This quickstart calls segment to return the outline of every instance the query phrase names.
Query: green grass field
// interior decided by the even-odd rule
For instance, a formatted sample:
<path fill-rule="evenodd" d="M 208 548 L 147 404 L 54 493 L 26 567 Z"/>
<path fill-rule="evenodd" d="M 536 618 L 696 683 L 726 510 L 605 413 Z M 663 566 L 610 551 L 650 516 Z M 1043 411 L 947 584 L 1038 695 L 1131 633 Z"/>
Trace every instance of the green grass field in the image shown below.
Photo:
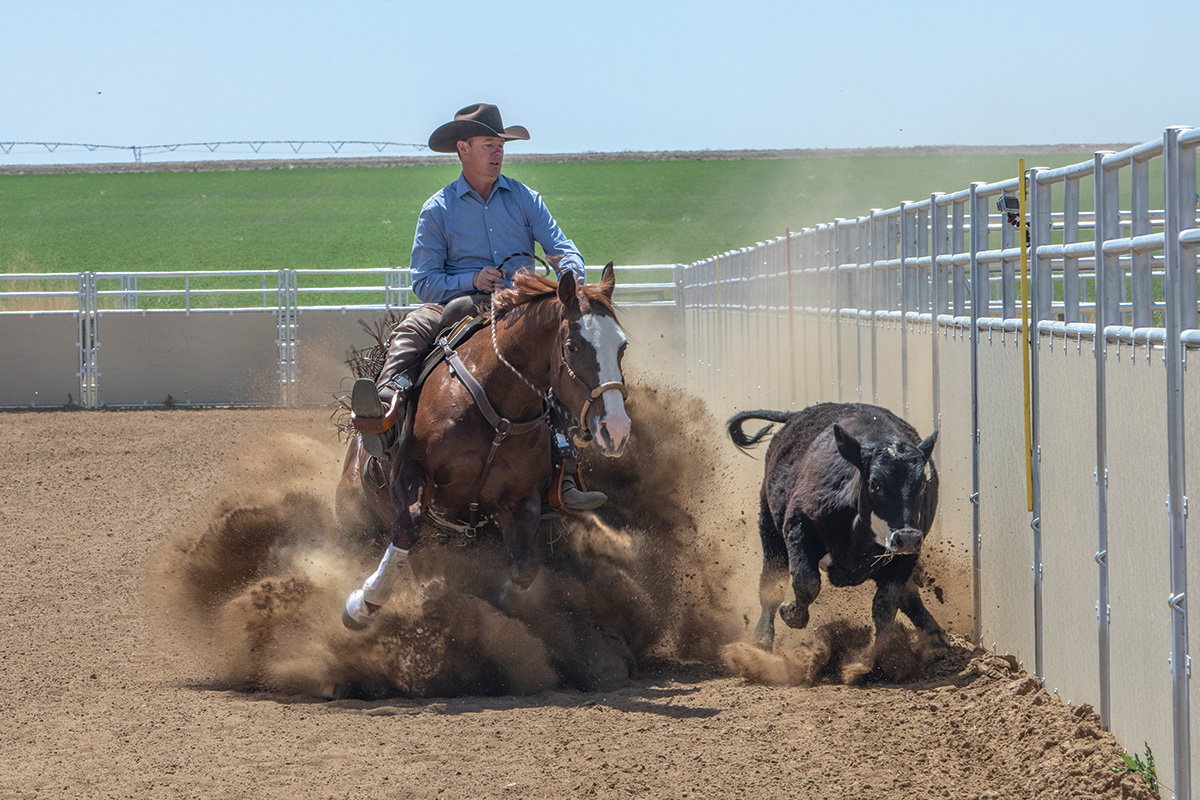
<path fill-rule="evenodd" d="M 407 266 L 416 216 L 424 199 L 458 175 L 456 165 L 333 168 L 313 167 L 215 172 L 95 173 L 0 175 L 0 272 L 9 273 L 376 267 Z M 566 233 L 577 243 L 589 264 L 687 263 L 816 224 L 928 197 L 932 191 L 958 191 L 976 180 L 998 181 L 1016 175 L 1018 153 L 1011 156 L 976 155 L 862 156 L 768 160 L 702 160 L 509 163 L 504 172 L 540 191 Z M 1027 157 L 1028 165 L 1060 166 L 1088 160 L 1090 153 Z"/>

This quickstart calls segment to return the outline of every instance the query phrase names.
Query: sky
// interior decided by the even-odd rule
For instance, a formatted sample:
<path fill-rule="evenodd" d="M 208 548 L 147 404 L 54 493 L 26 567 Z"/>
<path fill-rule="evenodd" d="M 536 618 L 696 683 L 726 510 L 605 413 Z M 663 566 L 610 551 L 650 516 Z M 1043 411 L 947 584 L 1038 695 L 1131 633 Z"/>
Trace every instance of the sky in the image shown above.
<path fill-rule="evenodd" d="M 1174 0 L 1144 6 L 1124 0 L 929 0 L 922 2 L 769 0 L 675 3 L 621 1 L 412 2 L 408 0 L 213 0 L 204 2 L 39 0 L 5 4 L 0 36 L 0 165 L 134 160 L 132 151 L 12 144 L 19 142 L 73 143 L 127 147 L 210 142 L 392 142 L 403 146 L 343 145 L 340 155 L 420 155 L 431 131 L 471 102 L 496 103 L 507 125 L 525 125 L 532 140 L 508 146 L 508 153 L 549 153 L 1145 142 L 1173 124 L 1200 126 L 1200 1 Z M 142 153 L 145 162 L 255 156 L 246 144 Z M 296 156 L 293 145 L 263 145 L 260 156 Z M 299 156 L 334 156 L 329 145 L 302 145 Z"/>

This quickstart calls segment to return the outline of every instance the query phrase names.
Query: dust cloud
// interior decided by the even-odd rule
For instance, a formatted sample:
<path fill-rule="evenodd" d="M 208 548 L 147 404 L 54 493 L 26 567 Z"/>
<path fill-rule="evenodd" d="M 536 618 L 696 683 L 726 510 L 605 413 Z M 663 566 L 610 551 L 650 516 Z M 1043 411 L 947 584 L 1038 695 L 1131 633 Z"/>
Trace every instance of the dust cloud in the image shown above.
<path fill-rule="evenodd" d="M 872 636 L 872 627 L 845 620 L 837 620 L 817 626 L 799 645 L 781 652 L 768 653 L 744 642 L 734 642 L 724 648 L 723 659 L 732 671 L 753 682 L 775 685 L 813 685 L 819 683 L 905 683 L 925 677 L 935 653 L 925 633 L 897 623 L 887 627 L 877 639 Z"/>
<path fill-rule="evenodd" d="M 483 536 L 464 547 L 427 537 L 412 553 L 395 593 L 375 622 L 365 631 L 349 631 L 341 625 L 344 598 L 376 565 L 386 542 L 336 520 L 332 500 L 336 480 L 327 446 L 296 436 L 257 443 L 234 464 L 230 487 L 214 504 L 210 516 L 166 543 L 150 562 L 149 593 L 169 624 L 171 646 L 191 650 L 219 681 L 240 689 L 355 697 L 529 694 L 559 687 L 593 690 L 614 689 L 656 662 L 719 661 L 721 648 L 742 634 L 741 612 L 757 566 L 743 507 L 754 496 L 729 489 L 735 456 L 719 424 L 698 401 L 679 392 L 635 384 L 627 402 L 634 422 L 633 439 L 620 460 L 582 454 L 585 480 L 612 498 L 599 512 L 542 524 L 540 575 L 506 615 L 492 605 L 509 573 L 502 545 Z"/>
<path fill-rule="evenodd" d="M 509 561 L 498 538 L 444 543 L 429 535 L 413 550 L 393 596 L 366 631 L 348 631 L 340 622 L 344 599 L 376 566 L 387 541 L 358 522 L 336 519 L 332 504 L 339 460 L 328 445 L 298 436 L 276 436 L 249 447 L 230 467 L 230 487 L 211 504 L 209 515 L 164 544 L 151 560 L 147 590 L 164 623 L 166 645 L 196 658 L 199 669 L 223 685 L 244 690 L 359 698 L 532 694 L 552 689 L 610 690 L 666 663 L 722 664 L 749 680 L 774 684 L 911 680 L 928 667 L 928 644 L 906 627 L 872 645 L 869 630 L 841 619 L 870 620 L 859 593 L 827 593 L 814 607 L 814 623 L 805 632 L 782 629 L 773 655 L 744 644 L 758 609 L 757 487 L 762 464 L 739 453 L 725 438 L 724 427 L 698 398 L 641 377 L 632 377 L 628 402 L 634 433 L 623 457 L 609 460 L 585 450 L 581 455 L 585 481 L 610 495 L 610 502 L 594 513 L 543 523 L 539 538 L 541 572 L 506 615 L 493 605 L 509 575 Z"/>

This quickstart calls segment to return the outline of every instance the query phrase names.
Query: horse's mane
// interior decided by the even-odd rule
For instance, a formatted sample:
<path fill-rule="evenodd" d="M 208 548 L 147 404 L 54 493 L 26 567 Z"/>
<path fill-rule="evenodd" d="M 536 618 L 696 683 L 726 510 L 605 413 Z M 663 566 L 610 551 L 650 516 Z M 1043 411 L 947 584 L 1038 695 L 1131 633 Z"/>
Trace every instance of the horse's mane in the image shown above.
<path fill-rule="evenodd" d="M 557 283 L 528 269 L 520 269 L 514 274 L 513 287 L 501 290 L 494 295 L 492 303 L 496 316 L 501 316 L 514 308 L 557 295 Z M 579 286 L 584 295 L 590 302 L 598 304 L 610 313 L 615 313 L 611 299 L 605 291 L 605 283 Z"/>

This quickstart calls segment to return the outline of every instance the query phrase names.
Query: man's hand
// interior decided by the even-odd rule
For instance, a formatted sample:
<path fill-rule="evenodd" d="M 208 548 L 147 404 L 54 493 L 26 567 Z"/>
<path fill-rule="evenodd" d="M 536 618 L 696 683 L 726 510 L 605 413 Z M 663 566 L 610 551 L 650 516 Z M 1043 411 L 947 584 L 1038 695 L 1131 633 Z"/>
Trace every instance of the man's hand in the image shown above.
<path fill-rule="evenodd" d="M 475 288 L 480 291 L 490 293 L 504 287 L 504 274 L 499 268 L 488 266 L 479 270 L 473 277 L 472 281 Z"/>

